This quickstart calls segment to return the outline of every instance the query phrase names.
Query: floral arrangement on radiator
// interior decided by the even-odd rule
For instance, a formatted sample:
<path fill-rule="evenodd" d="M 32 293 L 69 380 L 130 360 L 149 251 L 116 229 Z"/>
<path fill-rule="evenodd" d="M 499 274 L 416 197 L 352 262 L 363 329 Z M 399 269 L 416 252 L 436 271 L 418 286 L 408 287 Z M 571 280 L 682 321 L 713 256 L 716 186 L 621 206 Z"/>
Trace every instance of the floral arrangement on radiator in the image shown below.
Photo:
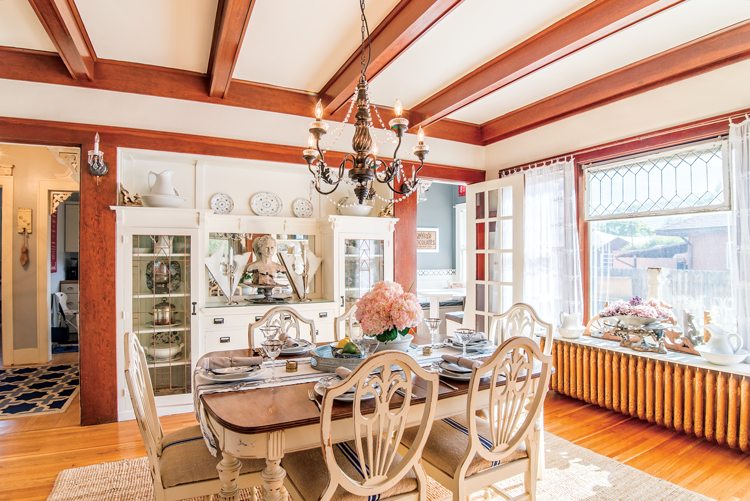
<path fill-rule="evenodd" d="M 400 336 L 404 336 L 409 333 L 409 329 L 418 325 L 423 320 L 423 312 L 416 295 L 409 292 L 404 292 L 401 285 L 393 282 L 382 281 L 375 284 L 373 290 L 365 294 L 357 303 L 356 319 L 360 322 L 364 335 L 376 337 L 381 343 L 395 340 Z"/>
<path fill-rule="evenodd" d="M 602 317 L 627 316 L 651 319 L 660 319 L 669 318 L 671 313 L 669 309 L 663 307 L 659 301 L 653 298 L 644 302 L 639 296 L 634 296 L 629 302 L 623 301 L 616 301 L 605 306 L 599 314 Z"/>

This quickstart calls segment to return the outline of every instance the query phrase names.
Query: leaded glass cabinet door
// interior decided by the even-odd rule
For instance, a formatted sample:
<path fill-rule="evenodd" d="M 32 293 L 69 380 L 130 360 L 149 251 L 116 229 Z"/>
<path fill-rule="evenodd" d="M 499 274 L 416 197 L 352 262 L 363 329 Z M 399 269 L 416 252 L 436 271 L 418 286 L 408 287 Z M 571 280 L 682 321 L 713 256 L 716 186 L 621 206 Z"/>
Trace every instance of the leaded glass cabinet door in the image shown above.
<path fill-rule="evenodd" d="M 193 346 L 191 341 L 191 247 L 193 243 L 190 236 L 180 235 L 132 235 L 132 330 L 137 336 L 145 352 L 155 396 L 161 396 L 191 393 L 191 358 Z"/>
<path fill-rule="evenodd" d="M 523 299 L 523 176 L 517 175 L 467 186 L 467 300 L 463 325 L 484 332 L 488 332 L 492 315 L 502 313 Z"/>
<path fill-rule="evenodd" d="M 377 282 L 385 280 L 385 241 L 378 239 L 353 239 L 345 238 L 344 267 L 343 279 L 344 279 L 343 312 L 355 303 L 366 293 L 370 291 Z"/>

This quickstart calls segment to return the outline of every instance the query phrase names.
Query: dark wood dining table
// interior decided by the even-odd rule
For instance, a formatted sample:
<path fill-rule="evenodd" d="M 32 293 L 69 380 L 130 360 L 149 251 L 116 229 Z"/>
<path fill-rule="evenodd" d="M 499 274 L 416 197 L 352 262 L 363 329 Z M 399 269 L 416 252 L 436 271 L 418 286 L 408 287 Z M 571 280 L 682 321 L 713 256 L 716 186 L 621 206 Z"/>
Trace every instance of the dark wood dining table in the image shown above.
<path fill-rule="evenodd" d="M 320 412 L 317 405 L 309 399 L 308 391 L 314 388 L 315 382 L 310 382 L 284 386 L 257 388 L 250 390 L 205 394 L 201 396 L 206 421 L 217 441 L 217 447 L 221 450 L 222 458 L 217 467 L 223 484 L 219 498 L 226 501 L 239 501 L 239 490 L 236 483 L 241 466 L 240 459 L 263 458 L 266 462 L 266 468 L 261 474 L 265 501 L 281 501 L 287 496 L 283 484 L 286 473 L 280 463 L 285 453 L 321 447 Z M 468 382 L 449 380 L 456 390 L 440 383 L 435 420 L 466 413 Z M 333 421 L 342 421 L 342 426 L 335 426 L 332 431 L 335 442 L 354 439 L 352 421 L 353 407 L 351 403 L 335 402 L 333 408 Z M 418 426 L 425 402 L 427 383 L 415 376 L 407 426 Z M 243 357 L 253 355 L 249 349 L 208 353 L 203 357 L 216 356 Z M 490 389 L 490 381 L 486 377 L 480 384 L 480 397 Z M 400 406 L 403 397 L 396 395 L 390 403 L 393 408 Z M 368 402 L 362 401 L 362 412 L 366 414 Z M 294 355 L 298 358 L 305 355 Z"/>

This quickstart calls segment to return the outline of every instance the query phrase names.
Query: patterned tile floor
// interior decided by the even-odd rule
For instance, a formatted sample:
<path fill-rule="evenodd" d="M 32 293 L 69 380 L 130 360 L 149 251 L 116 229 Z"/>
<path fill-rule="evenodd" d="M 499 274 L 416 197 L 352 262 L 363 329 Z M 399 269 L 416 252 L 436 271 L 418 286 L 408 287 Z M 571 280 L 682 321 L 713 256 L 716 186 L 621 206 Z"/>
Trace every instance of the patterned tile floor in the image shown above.
<path fill-rule="evenodd" d="M 60 364 L 52 365 L 0 369 L 0 419 L 7 419 L 21 416 L 36 415 L 44 413 L 60 413 L 65 411 L 79 390 L 79 369 L 78 364 Z"/>

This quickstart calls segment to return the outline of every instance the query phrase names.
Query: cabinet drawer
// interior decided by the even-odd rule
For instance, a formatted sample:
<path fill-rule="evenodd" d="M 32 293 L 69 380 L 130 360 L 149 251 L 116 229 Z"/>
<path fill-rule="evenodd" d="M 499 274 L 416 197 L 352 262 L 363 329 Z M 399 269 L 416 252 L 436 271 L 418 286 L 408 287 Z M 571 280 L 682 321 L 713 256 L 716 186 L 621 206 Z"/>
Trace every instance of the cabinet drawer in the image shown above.
<path fill-rule="evenodd" d="M 77 283 L 61 283 L 60 286 L 60 291 L 67 294 L 78 294 L 79 292 L 79 284 Z"/>
<path fill-rule="evenodd" d="M 249 347 L 247 329 L 228 329 L 224 330 L 206 330 L 206 352 L 241 349 L 246 349 Z"/>
<path fill-rule="evenodd" d="M 67 294 L 67 308 L 73 310 L 78 310 L 79 308 L 79 296 L 76 292 L 75 294 Z"/>

